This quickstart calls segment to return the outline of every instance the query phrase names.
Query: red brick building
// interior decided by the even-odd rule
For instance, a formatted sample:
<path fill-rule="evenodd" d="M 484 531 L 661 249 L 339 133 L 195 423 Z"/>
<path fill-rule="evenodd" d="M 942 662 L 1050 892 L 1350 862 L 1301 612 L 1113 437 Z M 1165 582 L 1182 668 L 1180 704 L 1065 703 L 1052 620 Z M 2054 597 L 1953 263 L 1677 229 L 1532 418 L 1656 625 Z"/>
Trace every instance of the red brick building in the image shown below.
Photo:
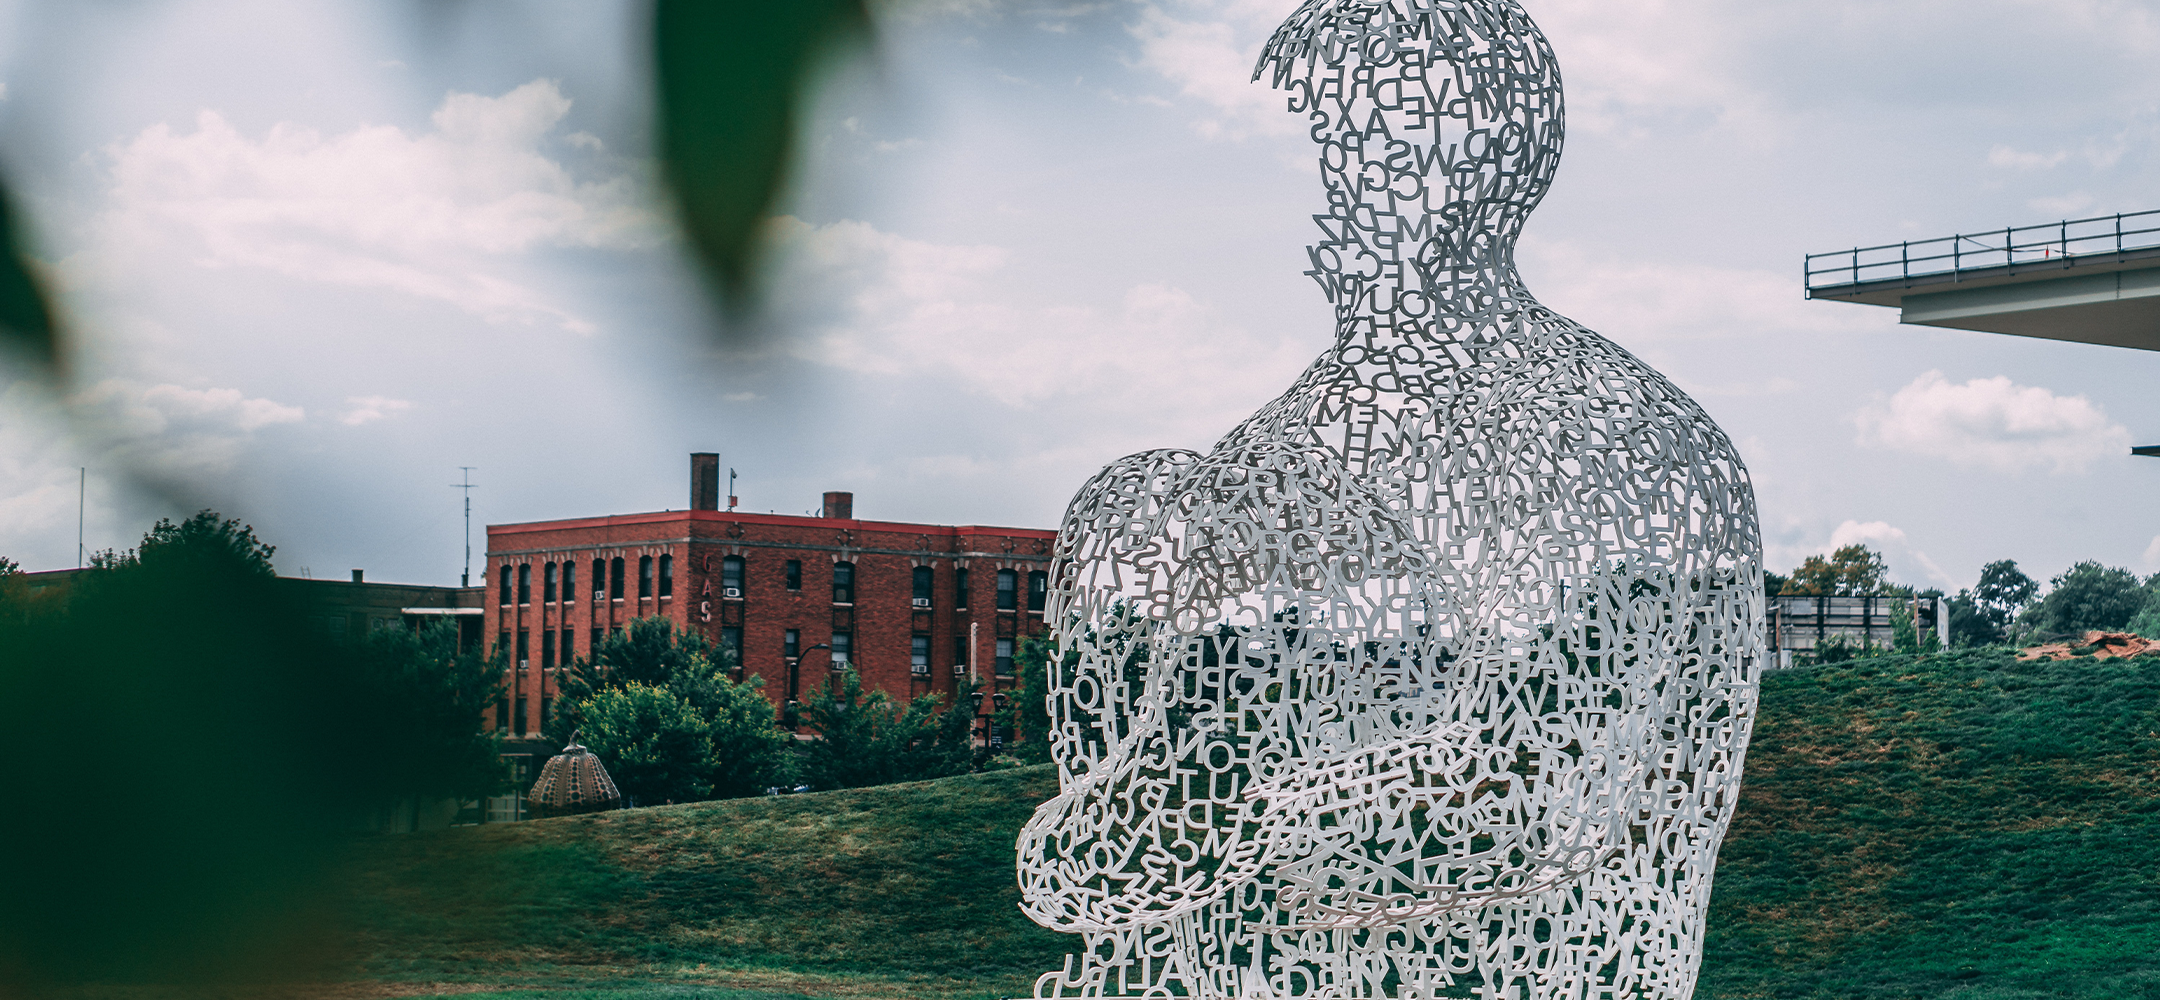
<path fill-rule="evenodd" d="M 515 736 L 537 733 L 558 692 L 558 670 L 633 619 L 658 615 L 738 651 L 744 677 L 763 678 L 763 692 L 778 706 L 806 698 L 838 670 L 852 665 L 866 685 L 904 701 L 932 691 L 952 698 L 958 677 L 973 675 L 989 693 L 1017 686 L 1011 659 L 1021 638 L 1042 633 L 1053 530 L 877 521 L 854 518 L 851 493 L 826 493 L 822 518 L 720 510 L 717 455 L 692 455 L 691 509 L 488 526 L 485 630 L 493 648 L 510 648 L 512 665 L 492 725 Z"/>

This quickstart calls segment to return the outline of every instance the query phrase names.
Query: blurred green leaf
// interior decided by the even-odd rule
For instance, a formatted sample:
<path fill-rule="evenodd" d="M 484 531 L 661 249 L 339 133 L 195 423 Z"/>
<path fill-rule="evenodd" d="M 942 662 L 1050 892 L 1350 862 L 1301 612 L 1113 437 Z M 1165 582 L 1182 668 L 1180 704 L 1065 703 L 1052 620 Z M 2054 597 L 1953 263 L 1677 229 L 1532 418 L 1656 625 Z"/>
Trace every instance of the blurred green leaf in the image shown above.
<path fill-rule="evenodd" d="M 867 28 L 864 0 L 793 0 L 787 3 L 658 0 L 655 22 L 659 117 L 664 174 L 675 194 L 685 229 L 726 304 L 736 308 L 745 301 L 760 253 L 760 227 L 785 179 L 805 87 L 818 60 Z"/>
<path fill-rule="evenodd" d="M 55 361 L 55 334 L 51 311 L 44 293 L 26 265 L 10 196 L 0 186 L 0 343 L 13 344 L 43 364 L 50 365 Z"/>

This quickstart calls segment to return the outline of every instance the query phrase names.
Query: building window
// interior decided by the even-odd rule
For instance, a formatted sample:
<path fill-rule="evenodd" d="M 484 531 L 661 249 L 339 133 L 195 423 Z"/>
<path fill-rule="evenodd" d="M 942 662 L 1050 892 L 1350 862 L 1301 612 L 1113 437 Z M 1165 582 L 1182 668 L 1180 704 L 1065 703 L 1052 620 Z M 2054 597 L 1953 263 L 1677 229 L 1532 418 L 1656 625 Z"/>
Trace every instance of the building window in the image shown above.
<path fill-rule="evenodd" d="M 994 668 L 996 675 L 1000 677 L 1011 677 L 1014 671 L 1013 662 L 1014 640 L 1010 638 L 1000 638 L 996 640 Z"/>
<path fill-rule="evenodd" d="M 654 573 L 653 558 L 649 556 L 641 556 L 639 560 L 638 573 L 638 597 L 642 600 L 654 597 Z"/>
<path fill-rule="evenodd" d="M 625 563 L 623 557 L 614 557 L 609 564 L 609 597 L 614 600 L 622 600 L 624 595 L 624 577 Z"/>
<path fill-rule="evenodd" d="M 998 571 L 996 579 L 996 596 L 995 605 L 998 610 L 1015 610 L 1017 606 L 1017 573 L 1009 569 Z"/>
<path fill-rule="evenodd" d="M 543 601 L 551 603 L 558 601 L 558 567 L 556 563 L 550 562 L 545 564 L 543 575 L 544 584 L 543 591 Z"/>
<path fill-rule="evenodd" d="M 851 633 L 845 632 L 834 632 L 830 641 L 832 668 L 836 670 L 845 669 L 850 666 L 852 637 Z"/>
<path fill-rule="evenodd" d="M 527 699 L 519 696 L 515 703 L 515 714 L 513 718 L 514 734 L 521 737 L 527 734 Z"/>
<path fill-rule="evenodd" d="M 499 572 L 499 603 L 506 605 L 510 604 L 513 598 L 512 579 L 513 569 L 508 565 L 503 565 Z"/>
<path fill-rule="evenodd" d="M 741 661 L 742 627 L 729 626 L 721 628 L 721 648 L 733 657 L 735 665 L 740 667 Z"/>
<path fill-rule="evenodd" d="M 563 628 L 561 632 L 559 665 L 566 668 L 572 665 L 574 657 L 574 632 L 568 628 Z"/>
<path fill-rule="evenodd" d="M 520 670 L 527 667 L 529 656 L 529 631 L 521 628 L 517 633 L 515 653 L 515 663 Z"/>
<path fill-rule="evenodd" d="M 543 697 L 539 699 L 540 713 L 540 728 L 544 732 L 547 727 L 552 708 L 552 698 Z"/>
<path fill-rule="evenodd" d="M 965 568 L 958 568 L 955 574 L 955 608 L 967 608 L 969 604 L 969 570 Z"/>
<path fill-rule="evenodd" d="M 783 653 L 784 657 L 791 659 L 799 658 L 801 654 L 800 639 L 800 631 L 795 629 L 789 629 L 784 632 Z"/>
<path fill-rule="evenodd" d="M 506 630 L 498 632 L 498 640 L 495 647 L 495 652 L 499 654 L 507 650 L 510 645 L 510 633 Z"/>
<path fill-rule="evenodd" d="M 914 568 L 912 582 L 912 606 L 916 608 L 931 608 L 931 602 L 934 572 L 931 567 L 924 566 Z"/>
<path fill-rule="evenodd" d="M 555 667 L 556 643 L 556 634 L 552 631 L 543 631 L 541 638 L 541 663 L 542 669 L 549 669 Z"/>
<path fill-rule="evenodd" d="M 800 560 L 787 560 L 785 566 L 785 587 L 791 591 L 801 590 L 802 568 Z"/>
<path fill-rule="evenodd" d="M 605 560 L 595 559 L 592 564 L 593 590 L 593 598 L 596 602 L 605 599 L 605 585 L 607 570 L 607 564 Z"/>
<path fill-rule="evenodd" d="M 660 597 L 667 598 L 672 597 L 672 554 L 664 554 L 659 557 L 658 570 L 658 592 Z"/>
<path fill-rule="evenodd" d="M 930 636 L 918 634 L 912 637 L 910 658 L 911 672 L 916 675 L 928 675 L 930 671 Z"/>
<path fill-rule="evenodd" d="M 519 564 L 517 578 L 517 600 L 519 604 L 529 604 L 531 600 L 531 564 Z"/>
<path fill-rule="evenodd" d="M 509 698 L 498 698 L 495 708 L 495 730 L 499 732 L 508 730 L 509 726 L 510 705 Z"/>
<path fill-rule="evenodd" d="M 1043 612 L 1046 606 L 1047 592 L 1047 573 L 1043 571 L 1031 571 L 1028 576 L 1027 607 L 1030 612 Z"/>
<path fill-rule="evenodd" d="M 849 562 L 836 562 L 833 568 L 833 604 L 853 604 L 855 565 Z"/>
<path fill-rule="evenodd" d="M 745 560 L 739 556 L 727 556 L 722 561 L 722 598 L 739 598 L 744 596 Z"/>
<path fill-rule="evenodd" d="M 598 627 L 590 628 L 588 652 L 588 658 L 596 657 L 604 640 L 605 630 Z"/>
<path fill-rule="evenodd" d="M 566 601 L 576 600 L 576 586 L 575 563 L 567 561 L 561 564 L 561 589 L 562 599 Z"/>
<path fill-rule="evenodd" d="M 964 635 L 955 635 L 953 641 L 952 658 L 951 665 L 956 676 L 965 673 L 968 661 L 968 638 Z"/>

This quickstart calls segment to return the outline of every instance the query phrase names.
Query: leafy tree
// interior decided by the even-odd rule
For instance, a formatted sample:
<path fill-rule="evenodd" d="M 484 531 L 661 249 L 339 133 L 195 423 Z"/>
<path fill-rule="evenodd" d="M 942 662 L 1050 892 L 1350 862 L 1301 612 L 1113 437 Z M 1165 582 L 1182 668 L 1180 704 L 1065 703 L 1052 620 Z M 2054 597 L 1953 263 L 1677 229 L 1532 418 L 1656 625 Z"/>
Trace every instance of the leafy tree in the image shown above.
<path fill-rule="evenodd" d="M 2027 607 L 2016 621 L 2023 636 L 2040 639 L 2078 635 L 2089 630 L 2120 631 L 2144 608 L 2150 595 L 2137 576 L 2125 569 L 2105 567 L 2094 561 L 2081 561 L 2051 580 L 2049 590 L 2039 601 Z"/>
<path fill-rule="evenodd" d="M 369 730 L 364 737 L 372 764 L 366 773 L 374 802 L 386 805 L 407 798 L 474 799 L 497 792 L 504 777 L 496 734 L 479 732 L 475 722 L 499 695 L 508 652 L 499 648 L 494 658 L 459 651 L 457 625 L 438 621 L 417 631 L 378 629 L 347 645 L 343 652 L 350 712 Z"/>
<path fill-rule="evenodd" d="M 1887 583 L 1887 564 L 1882 555 L 1859 543 L 1836 549 L 1827 560 L 1820 556 L 1809 556 L 1785 581 L 1778 593 L 1786 595 L 1835 596 L 1858 596 L 1880 594 L 1910 594 L 1910 589 Z"/>
<path fill-rule="evenodd" d="M 691 707 L 705 723 L 707 754 L 698 779 L 707 790 L 697 795 L 661 794 L 657 798 L 685 801 L 706 797 L 735 797 L 758 794 L 775 780 L 792 739 L 774 725 L 774 706 L 759 690 L 762 678 L 739 682 L 730 677 L 736 662 L 733 651 L 713 645 L 696 631 L 676 631 L 669 619 L 654 617 L 633 620 L 623 632 L 606 636 L 589 659 L 578 659 L 562 676 L 563 698 L 546 729 L 552 738 L 566 743 L 571 734 L 587 723 L 587 711 L 597 695 L 637 684 L 663 691 Z M 613 769 L 615 761 L 587 729 L 582 739 Z M 656 801 L 653 795 L 640 794 L 640 800 Z"/>
<path fill-rule="evenodd" d="M 650 805 L 665 801 L 686 802 L 708 798 L 713 751 L 709 721 L 688 701 L 667 688 L 635 681 L 603 688 L 582 702 L 581 740 L 602 758 L 619 789 L 634 802 Z"/>
<path fill-rule="evenodd" d="M 1950 613 L 1951 635 L 1959 646 L 1981 646 L 2007 641 L 2010 625 L 2039 591 L 2038 584 L 2019 570 L 2014 560 L 2000 560 L 1984 565 L 1977 585 L 1969 590 L 1961 590 L 1946 602 Z"/>
<path fill-rule="evenodd" d="M 1055 659 L 1068 668 L 1078 662 L 1078 652 L 1072 652 L 1059 657 L 1055 643 L 1047 636 L 1035 636 L 1024 639 L 1014 657 L 1022 685 L 1001 714 L 997 724 L 1016 735 L 1016 741 L 1004 751 L 1024 763 L 1045 763 L 1050 761 L 1049 747 L 1050 721 L 1046 700 L 1049 687 L 1049 663 Z"/>
<path fill-rule="evenodd" d="M 1789 579 L 1787 576 L 1766 570 L 1764 574 L 1764 589 L 1766 594 L 1774 596 L 1782 594 Z"/>
<path fill-rule="evenodd" d="M 818 789 L 863 787 L 966 773 L 974 766 L 973 728 L 974 706 L 966 685 L 951 708 L 942 710 L 942 698 L 928 693 L 900 706 L 882 691 L 864 692 L 858 675 L 851 669 L 817 690 L 803 707 L 802 717 L 820 736 L 799 746 L 798 768 L 802 780 Z"/>

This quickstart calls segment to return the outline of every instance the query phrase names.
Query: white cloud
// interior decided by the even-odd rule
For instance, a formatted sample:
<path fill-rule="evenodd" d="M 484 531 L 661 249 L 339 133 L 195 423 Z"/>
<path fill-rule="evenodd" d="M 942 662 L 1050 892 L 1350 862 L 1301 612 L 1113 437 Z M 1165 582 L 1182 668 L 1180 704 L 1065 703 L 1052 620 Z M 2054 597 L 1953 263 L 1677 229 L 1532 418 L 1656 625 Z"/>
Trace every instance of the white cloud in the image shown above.
<path fill-rule="evenodd" d="M 1140 44 L 1138 66 L 1156 72 L 1178 87 L 1182 97 L 1194 100 L 1211 110 L 1210 116 L 1196 121 L 1194 127 L 1205 137 L 1237 139 L 1248 135 L 1283 136 L 1302 132 L 1304 121 L 1286 110 L 1286 96 L 1263 81 L 1250 80 L 1260 47 L 1277 21 L 1294 9 L 1294 3 L 1185 4 L 1198 17 L 1184 21 L 1151 4 L 1142 8 L 1139 20 L 1128 29 Z"/>
<path fill-rule="evenodd" d="M 2012 474 L 2044 469 L 2060 474 L 2082 472 L 2097 460 L 2125 455 L 2131 443 L 2128 429 L 2109 420 L 2101 408 L 2082 396 L 2058 396 L 2044 388 L 2017 385 L 2004 375 L 1952 385 L 1940 371 L 1928 371 L 1884 401 L 1866 406 L 1856 415 L 1861 444 L 1937 458 L 1959 465 Z"/>
<path fill-rule="evenodd" d="M 1847 519 L 1833 530 L 1826 551 L 1832 551 L 1852 544 L 1861 544 L 1884 554 L 1894 580 L 1913 581 L 1911 570 L 1917 568 L 1926 581 L 1946 588 L 1953 586 L 1953 580 L 1929 556 L 1912 545 L 1905 531 L 1882 521 L 1860 522 Z"/>
<path fill-rule="evenodd" d="M 2039 170 L 2048 169 L 2058 165 L 2068 158 L 2069 154 L 2060 150 L 2045 154 L 2019 150 L 2009 146 L 1999 144 L 1990 149 L 1987 160 L 1990 165 L 2001 168 L 2020 170 Z"/>
<path fill-rule="evenodd" d="M 1226 323 L 1207 305 L 1183 290 L 1157 282 L 1130 287 L 1112 307 L 1035 300 L 1024 280 L 1029 272 L 1000 247 L 942 245 L 912 240 L 853 221 L 813 227 L 792 218 L 780 220 L 777 229 L 788 264 L 778 287 L 786 289 L 783 308 L 799 326 L 792 350 L 806 360 L 859 372 L 930 379 L 978 393 L 1007 406 L 1031 407 L 1054 398 L 1091 400 L 1129 425 L 1187 424 L 1218 434 L 1291 380 L 1320 345 L 1261 337 Z"/>
<path fill-rule="evenodd" d="M 73 262 L 94 275 L 78 280 L 124 282 L 134 270 L 134 254 L 167 253 L 174 242 L 201 267 L 262 269 L 305 281 L 383 290 L 446 303 L 494 322 L 548 320 L 582 333 L 592 325 L 555 302 L 550 294 L 519 279 L 507 261 L 540 250 L 569 247 L 623 250 L 653 245 L 662 230 L 626 172 L 596 181 L 581 180 L 542 151 L 571 104 L 551 80 L 535 80 L 498 97 L 453 93 L 434 111 L 431 131 L 415 134 L 391 126 L 366 126 L 333 136 L 290 124 L 278 124 L 259 137 L 246 136 L 215 111 L 200 112 L 191 133 L 160 124 L 105 150 L 111 165 L 107 207 L 95 224 L 92 260 Z"/>
<path fill-rule="evenodd" d="M 411 401 L 381 396 L 348 397 L 349 409 L 339 417 L 340 422 L 348 426 L 360 426 L 411 409 L 414 405 Z"/>
<path fill-rule="evenodd" d="M 2141 557 L 2141 565 L 2148 570 L 2160 569 L 2160 536 L 2156 536 L 2144 551 Z"/>
<path fill-rule="evenodd" d="M 305 409 L 262 398 L 252 398 L 233 388 L 194 389 L 172 384 L 149 385 L 118 378 L 104 380 L 79 392 L 69 401 L 84 426 L 101 436 L 117 466 L 173 481 L 196 481 L 233 471 L 258 430 L 305 420 Z"/>
<path fill-rule="evenodd" d="M 1531 238 L 1523 239 L 1517 256 L 1533 293 L 1541 301 L 1623 344 L 1759 337 L 1774 331 L 1817 335 L 1877 329 L 1892 320 L 1879 310 L 1855 309 L 1837 303 L 1809 302 L 1795 294 L 1793 276 L 1785 272 L 1594 254 L 1579 243 Z"/>
<path fill-rule="evenodd" d="M 2095 200 L 2091 195 L 2080 192 L 2067 195 L 2032 198 L 2026 204 L 2036 211 L 2052 215 L 2067 216 L 2080 214 L 2093 205 Z"/>

